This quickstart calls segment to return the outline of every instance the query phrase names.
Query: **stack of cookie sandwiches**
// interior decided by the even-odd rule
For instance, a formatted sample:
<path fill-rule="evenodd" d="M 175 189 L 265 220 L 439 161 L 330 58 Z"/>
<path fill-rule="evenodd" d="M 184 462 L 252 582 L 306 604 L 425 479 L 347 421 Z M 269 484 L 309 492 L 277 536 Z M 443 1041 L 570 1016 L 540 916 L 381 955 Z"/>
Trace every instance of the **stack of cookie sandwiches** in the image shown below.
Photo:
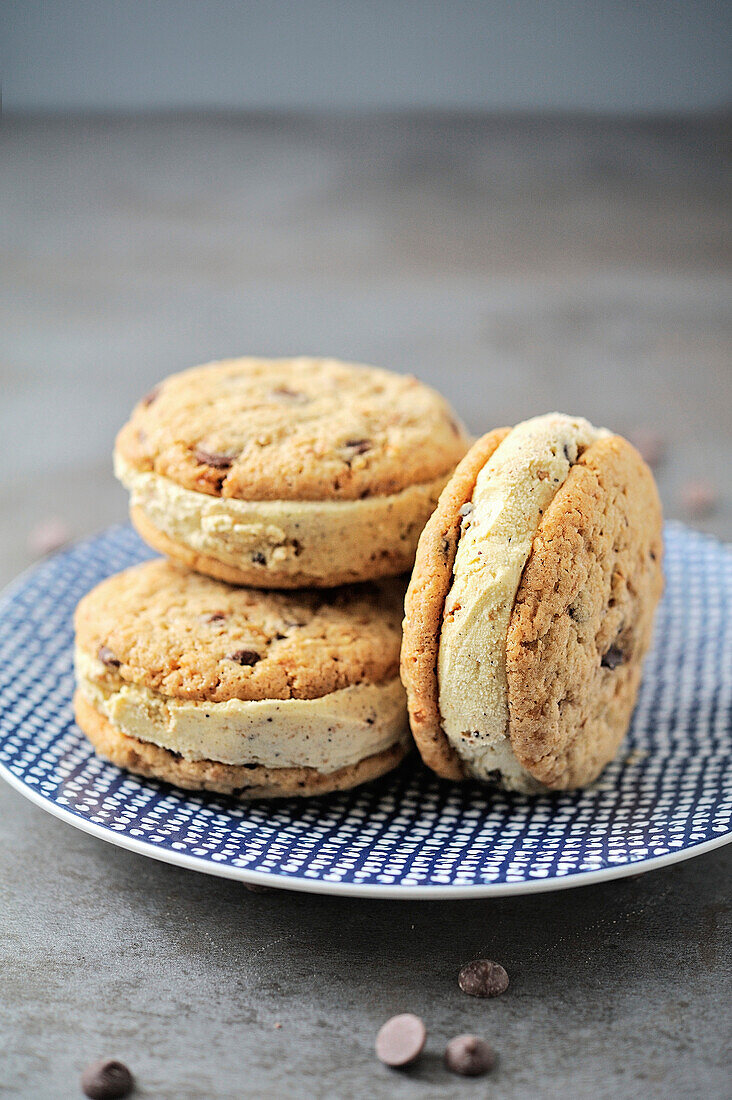
<path fill-rule="evenodd" d="M 411 744 L 405 693 L 399 675 L 404 582 L 393 579 L 412 568 L 419 536 L 471 440 L 444 398 L 416 380 L 379 369 L 320 359 L 265 360 L 248 358 L 209 364 L 168 378 L 140 402 L 117 438 L 114 469 L 130 493 L 132 520 L 140 535 L 167 559 L 150 561 L 108 579 L 82 599 L 76 613 L 76 719 L 99 753 L 131 771 L 186 787 L 250 797 L 304 795 L 344 789 L 386 773 L 402 759 Z"/>
<path fill-rule="evenodd" d="M 652 473 L 629 442 L 580 418 L 551 414 L 492 431 L 473 444 L 444 398 L 415 379 L 368 367 L 304 358 L 292 360 L 237 359 L 211 364 L 170 377 L 140 402 L 116 440 L 115 471 L 130 493 L 132 521 L 145 541 L 165 556 L 107 579 L 80 602 L 76 618 L 77 720 L 100 754 L 129 770 L 187 787 L 252 797 L 314 794 L 347 788 L 385 773 L 401 760 L 414 740 L 425 763 L 442 778 L 494 783 L 523 793 L 577 787 L 591 783 L 616 753 L 629 725 L 662 585 L 662 517 Z M 405 580 L 396 579 L 413 568 L 402 627 Z"/>

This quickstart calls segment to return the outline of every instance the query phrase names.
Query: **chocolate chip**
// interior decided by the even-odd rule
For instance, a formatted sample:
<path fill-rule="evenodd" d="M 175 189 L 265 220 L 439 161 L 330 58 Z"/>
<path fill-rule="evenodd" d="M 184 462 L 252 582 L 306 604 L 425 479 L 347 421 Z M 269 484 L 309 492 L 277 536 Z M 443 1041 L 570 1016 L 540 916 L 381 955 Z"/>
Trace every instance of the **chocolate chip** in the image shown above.
<path fill-rule="evenodd" d="M 581 623 L 586 622 L 589 618 L 589 612 L 583 604 L 579 603 L 574 603 L 568 607 L 568 615 L 576 622 Z"/>
<path fill-rule="evenodd" d="M 426 1030 L 423 1021 L 417 1016 L 411 1013 L 405 1013 L 391 1018 L 382 1026 L 377 1035 L 375 1043 L 376 1054 L 382 1063 L 394 1068 L 404 1067 L 414 1062 L 422 1051 L 426 1038 Z"/>
<path fill-rule="evenodd" d="M 601 660 L 601 667 L 613 670 L 622 664 L 625 658 L 623 652 L 619 647 L 612 645 L 604 655 Z"/>
<path fill-rule="evenodd" d="M 298 404 L 307 403 L 310 399 L 300 391 L 296 391 L 286 386 L 280 386 L 274 388 L 271 392 L 272 397 L 276 399 L 282 400 Z"/>
<path fill-rule="evenodd" d="M 482 1075 L 492 1070 L 495 1064 L 495 1055 L 492 1049 L 484 1039 L 471 1035 L 461 1035 L 451 1039 L 446 1048 L 444 1060 L 447 1068 L 454 1073 L 465 1076 L 477 1076 Z"/>
<path fill-rule="evenodd" d="M 572 459 L 569 446 L 566 442 L 563 445 L 563 452 L 566 460 L 571 466 L 572 462 Z"/>
<path fill-rule="evenodd" d="M 261 660 L 261 655 L 255 651 L 247 649 L 240 649 L 229 655 L 227 659 L 231 660 L 243 666 L 253 666 Z"/>
<path fill-rule="evenodd" d="M 145 407 L 150 406 L 158 397 L 160 393 L 160 387 L 159 385 L 155 387 L 141 399 L 141 404 Z"/>
<path fill-rule="evenodd" d="M 718 501 L 717 489 L 707 480 L 689 480 L 682 485 L 680 492 L 680 500 L 682 507 L 688 516 L 694 518 L 702 518 L 713 513 Z"/>
<path fill-rule="evenodd" d="M 259 565 L 266 565 L 266 558 L 264 554 L 260 552 L 254 552 L 251 557 L 252 563 Z"/>
<path fill-rule="evenodd" d="M 366 439 L 347 440 L 343 446 L 350 451 L 353 456 L 365 453 L 371 450 L 373 445 L 372 442 Z"/>
<path fill-rule="evenodd" d="M 85 1095 L 93 1100 L 114 1100 L 127 1096 L 131 1091 L 134 1085 L 134 1080 L 128 1068 L 121 1062 L 111 1059 L 104 1059 L 90 1065 L 84 1070 L 81 1080 L 81 1086 Z"/>
<path fill-rule="evenodd" d="M 211 623 L 221 621 L 226 618 L 226 614 L 222 611 L 216 611 L 207 616 L 205 619 L 206 622 Z"/>
<path fill-rule="evenodd" d="M 510 983 L 506 970 L 499 964 L 487 959 L 477 959 L 465 965 L 460 971 L 458 979 L 459 985 L 462 991 L 471 996 L 482 997 L 493 997 L 504 993 Z"/>
<path fill-rule="evenodd" d="M 121 667 L 121 660 L 106 646 L 103 645 L 98 648 L 97 655 L 99 660 L 109 668 L 117 668 Z"/>
<path fill-rule="evenodd" d="M 657 430 L 650 426 L 640 426 L 628 433 L 628 439 L 639 452 L 649 466 L 654 467 L 660 465 L 664 458 L 666 446 L 664 438 Z"/>
<path fill-rule="evenodd" d="M 207 465 L 213 468 L 225 470 L 230 468 L 234 462 L 235 456 L 219 453 L 209 452 L 201 448 L 196 447 L 194 451 L 195 458 L 200 464 Z"/>

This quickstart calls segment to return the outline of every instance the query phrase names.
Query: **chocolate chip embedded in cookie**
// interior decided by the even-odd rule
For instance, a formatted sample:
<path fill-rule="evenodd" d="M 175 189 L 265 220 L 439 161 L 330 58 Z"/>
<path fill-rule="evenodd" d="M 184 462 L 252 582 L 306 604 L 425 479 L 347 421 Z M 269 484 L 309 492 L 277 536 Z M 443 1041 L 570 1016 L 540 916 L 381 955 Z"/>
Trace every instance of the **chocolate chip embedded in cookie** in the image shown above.
<path fill-rule="evenodd" d="M 457 468 L 421 538 L 407 598 L 401 668 L 409 702 L 412 729 L 424 761 L 443 777 L 497 780 L 506 787 L 524 791 L 582 786 L 592 781 L 615 754 L 628 726 L 639 686 L 642 661 L 650 643 L 654 611 L 662 590 L 662 514 L 651 470 L 628 442 L 579 418 L 551 414 L 491 433 L 477 442 Z"/>
<path fill-rule="evenodd" d="M 409 749 L 405 693 L 398 676 L 403 586 L 397 581 L 317 592 L 279 593 L 234 587 L 156 559 L 109 578 L 83 598 L 76 611 L 76 719 L 101 756 L 136 773 L 165 780 L 183 787 L 235 794 L 243 798 L 311 794 L 349 788 L 391 770 Z"/>
<path fill-rule="evenodd" d="M 156 549 L 200 571 L 231 583 L 273 588 L 324 587 L 398 574 L 411 567 L 420 533 L 446 481 L 467 449 L 470 441 L 444 398 L 415 379 L 375 368 L 322 359 L 263 360 L 247 358 L 207 364 L 168 378 L 140 402 L 116 438 L 115 472 L 131 493 L 131 517 L 140 534 Z"/>

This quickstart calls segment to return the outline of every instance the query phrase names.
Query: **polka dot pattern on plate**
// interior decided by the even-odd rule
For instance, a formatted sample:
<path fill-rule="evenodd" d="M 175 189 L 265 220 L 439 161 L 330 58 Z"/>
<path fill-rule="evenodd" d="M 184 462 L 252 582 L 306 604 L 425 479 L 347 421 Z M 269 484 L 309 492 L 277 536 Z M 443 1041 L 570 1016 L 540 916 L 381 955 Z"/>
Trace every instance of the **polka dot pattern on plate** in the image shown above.
<path fill-rule="evenodd" d="M 116 528 L 57 555 L 23 576 L 0 597 L 0 773 L 47 809 L 114 842 L 197 869 L 270 884 L 319 890 L 421 896 L 505 893 L 567 885 L 652 867 L 660 858 L 680 858 L 732 837 L 732 550 L 674 523 L 666 527 L 666 589 L 629 737 L 618 758 L 588 791 L 532 797 L 495 792 L 475 784 L 458 785 L 438 780 L 413 758 L 385 779 L 350 792 L 315 799 L 241 803 L 223 797 L 198 795 L 132 776 L 97 758 L 72 719 L 72 615 L 78 599 L 104 577 L 151 555 L 130 528 Z"/>

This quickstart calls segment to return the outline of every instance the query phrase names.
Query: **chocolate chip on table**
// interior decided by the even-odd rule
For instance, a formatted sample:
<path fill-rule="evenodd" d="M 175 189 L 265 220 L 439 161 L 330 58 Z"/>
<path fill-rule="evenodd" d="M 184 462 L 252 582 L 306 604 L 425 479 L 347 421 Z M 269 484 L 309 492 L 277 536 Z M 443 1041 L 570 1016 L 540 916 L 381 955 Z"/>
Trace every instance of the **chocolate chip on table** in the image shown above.
<path fill-rule="evenodd" d="M 682 485 L 680 492 L 680 500 L 682 507 L 687 515 L 692 518 L 700 518 L 710 515 L 714 511 L 717 504 L 718 496 L 716 489 L 709 481 L 700 480 L 689 480 Z"/>
<path fill-rule="evenodd" d="M 422 1019 L 411 1013 L 405 1013 L 393 1017 L 386 1021 L 377 1034 L 375 1045 L 376 1053 L 381 1062 L 393 1068 L 399 1068 L 409 1065 L 415 1061 L 423 1049 L 426 1038 L 426 1029 Z"/>
<path fill-rule="evenodd" d="M 62 518 L 55 516 L 50 516 L 35 526 L 28 535 L 27 542 L 27 548 L 34 557 L 44 557 L 57 551 L 67 544 L 72 536 L 70 528 Z"/>
<path fill-rule="evenodd" d="M 663 436 L 655 428 L 648 426 L 639 426 L 628 433 L 628 438 L 631 443 L 638 451 L 646 463 L 652 467 L 658 466 L 663 460 L 666 448 Z"/>
<path fill-rule="evenodd" d="M 102 645 L 98 648 L 97 655 L 100 661 L 109 668 L 117 668 L 121 667 L 121 661 L 107 646 Z"/>
<path fill-rule="evenodd" d="M 233 661 L 243 666 L 253 666 L 261 660 L 261 655 L 255 651 L 248 649 L 240 649 L 228 655 L 228 659 Z"/>
<path fill-rule="evenodd" d="M 446 1048 L 444 1059 L 446 1067 L 454 1073 L 465 1076 L 480 1076 L 492 1070 L 495 1064 L 495 1055 L 492 1049 L 486 1041 L 473 1035 L 461 1035 L 451 1039 Z"/>
<path fill-rule="evenodd" d="M 127 1096 L 134 1087 L 134 1080 L 128 1068 L 122 1063 L 113 1059 L 103 1059 L 87 1067 L 82 1074 L 81 1084 L 84 1094 L 92 1100 L 114 1100 Z"/>
<path fill-rule="evenodd" d="M 619 647 L 612 645 L 604 655 L 601 660 L 601 667 L 613 670 L 623 663 L 624 659 L 624 655 L 622 651 Z"/>
<path fill-rule="evenodd" d="M 194 455 L 196 459 L 200 464 L 209 466 L 215 469 L 225 470 L 230 468 L 235 460 L 235 456 L 220 453 L 210 452 L 198 447 L 194 449 Z"/>
<path fill-rule="evenodd" d="M 463 966 L 459 973 L 458 982 L 462 991 L 471 996 L 480 997 L 492 997 L 497 996 L 505 992 L 509 984 L 509 980 L 506 970 L 499 964 L 487 959 L 477 959 Z"/>

